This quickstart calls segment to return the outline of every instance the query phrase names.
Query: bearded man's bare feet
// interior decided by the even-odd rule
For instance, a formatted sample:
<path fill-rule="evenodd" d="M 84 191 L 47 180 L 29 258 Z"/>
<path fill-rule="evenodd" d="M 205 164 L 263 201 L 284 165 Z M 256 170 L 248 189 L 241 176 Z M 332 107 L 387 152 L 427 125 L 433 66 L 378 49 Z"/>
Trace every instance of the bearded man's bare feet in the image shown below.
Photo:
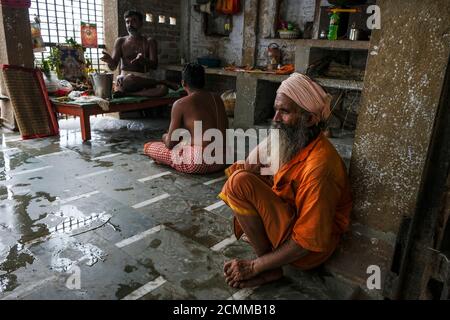
<path fill-rule="evenodd" d="M 262 272 L 256 270 L 255 260 L 246 260 L 235 259 L 225 262 L 224 267 L 224 276 L 226 281 L 228 285 L 234 288 L 241 288 L 258 286 L 270 282 L 275 281 L 279 279 L 283 276 L 283 272 L 282 268 L 273 269 Z"/>
<path fill-rule="evenodd" d="M 242 281 L 236 281 L 230 284 L 229 282 L 229 285 L 234 288 L 247 288 L 261 286 L 261 285 L 276 281 L 282 278 L 283 276 L 283 272 L 281 268 L 278 269 L 275 269 L 266 271 L 250 279 Z"/>

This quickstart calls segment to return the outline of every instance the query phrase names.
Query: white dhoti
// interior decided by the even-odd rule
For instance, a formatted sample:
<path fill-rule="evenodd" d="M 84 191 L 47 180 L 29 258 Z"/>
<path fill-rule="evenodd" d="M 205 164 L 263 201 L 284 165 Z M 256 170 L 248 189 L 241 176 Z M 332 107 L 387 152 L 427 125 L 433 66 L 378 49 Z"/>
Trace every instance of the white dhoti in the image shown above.
<path fill-rule="evenodd" d="M 152 79 L 150 73 L 137 72 L 133 71 L 122 70 L 121 72 L 121 76 L 132 75 L 137 76 L 142 78 L 151 79 Z"/>

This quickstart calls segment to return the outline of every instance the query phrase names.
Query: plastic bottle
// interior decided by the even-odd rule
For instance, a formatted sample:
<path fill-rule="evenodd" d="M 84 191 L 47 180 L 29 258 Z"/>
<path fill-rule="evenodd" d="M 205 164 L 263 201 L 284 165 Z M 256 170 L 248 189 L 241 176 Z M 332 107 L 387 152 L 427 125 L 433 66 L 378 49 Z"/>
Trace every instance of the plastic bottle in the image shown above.
<path fill-rule="evenodd" d="M 330 21 L 328 35 L 328 40 L 337 40 L 338 30 L 339 22 L 340 18 L 338 13 L 337 12 L 333 12 L 333 13 L 330 17 Z"/>

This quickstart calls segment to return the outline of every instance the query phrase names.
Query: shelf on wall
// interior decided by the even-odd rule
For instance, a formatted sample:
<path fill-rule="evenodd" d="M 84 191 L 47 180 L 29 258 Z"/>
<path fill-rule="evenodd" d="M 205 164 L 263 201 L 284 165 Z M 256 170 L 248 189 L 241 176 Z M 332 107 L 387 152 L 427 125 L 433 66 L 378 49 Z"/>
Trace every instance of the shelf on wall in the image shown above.
<path fill-rule="evenodd" d="M 299 38 L 290 39 L 276 38 L 265 38 L 262 40 L 271 41 L 281 41 L 294 42 L 299 40 L 303 40 Z"/>
<path fill-rule="evenodd" d="M 236 77 L 237 73 L 238 72 L 224 70 L 223 68 L 205 68 L 205 73 L 207 74 L 216 75 L 229 76 Z M 179 65 L 161 65 L 160 68 L 165 70 L 181 72 L 183 70 L 183 66 Z"/>
<path fill-rule="evenodd" d="M 348 50 L 369 50 L 370 45 L 370 41 L 362 41 L 342 40 L 338 40 L 304 39 L 296 39 L 297 41 L 296 45 L 306 47 L 321 48 L 325 49 Z"/>
<path fill-rule="evenodd" d="M 333 78 L 328 78 L 318 77 L 313 79 L 318 82 L 321 85 L 325 87 L 350 90 L 362 91 L 363 87 L 363 81 L 353 80 L 337 79 Z"/>

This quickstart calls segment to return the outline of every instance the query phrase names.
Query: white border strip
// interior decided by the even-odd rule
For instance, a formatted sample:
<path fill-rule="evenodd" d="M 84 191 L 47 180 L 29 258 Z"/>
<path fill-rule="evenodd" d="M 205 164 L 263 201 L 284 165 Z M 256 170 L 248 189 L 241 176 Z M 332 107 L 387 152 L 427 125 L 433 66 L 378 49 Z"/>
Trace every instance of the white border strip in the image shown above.
<path fill-rule="evenodd" d="M 76 179 L 82 179 L 98 175 L 105 173 L 111 172 L 115 170 L 112 169 L 105 169 L 107 170 L 103 170 L 99 171 L 84 175 L 76 177 Z"/>
<path fill-rule="evenodd" d="M 255 288 L 245 288 L 240 290 L 235 293 L 230 297 L 226 300 L 244 300 L 248 298 L 254 291 Z"/>
<path fill-rule="evenodd" d="M 36 158 L 42 158 L 49 157 L 62 154 L 71 152 L 75 153 L 77 153 L 71 150 L 62 150 L 64 151 L 60 151 L 47 154 L 36 156 Z"/>
<path fill-rule="evenodd" d="M 118 248 L 122 248 L 129 245 L 146 237 L 150 235 L 160 231 L 165 228 L 164 225 L 159 225 L 150 229 L 131 237 L 123 240 L 115 244 Z"/>
<path fill-rule="evenodd" d="M 14 191 L 14 194 L 17 195 L 24 195 L 32 192 L 32 190 L 30 189 L 24 189 L 22 190 Z"/>
<path fill-rule="evenodd" d="M 16 138 L 12 138 L 10 139 L 4 138 L 4 140 L 3 140 L 5 143 L 12 142 L 22 141 L 23 140 L 22 137 L 14 137 Z"/>
<path fill-rule="evenodd" d="M 126 141 L 122 141 L 124 142 L 111 143 L 103 145 L 105 147 L 110 147 L 126 143 Z"/>
<path fill-rule="evenodd" d="M 210 185 L 215 183 L 218 182 L 228 179 L 227 178 L 226 176 L 223 176 L 203 183 L 205 185 Z"/>
<path fill-rule="evenodd" d="M 50 277 L 43 279 L 28 286 L 24 287 L 21 286 L 13 291 L 8 295 L 4 297 L 0 300 L 14 300 L 22 298 L 28 293 L 48 282 L 49 282 L 57 278 L 56 276 L 50 276 Z"/>
<path fill-rule="evenodd" d="M 220 207 L 226 204 L 225 203 L 225 202 L 221 200 L 209 206 L 204 208 L 204 210 L 211 211 Z"/>
<path fill-rule="evenodd" d="M 134 205 L 132 207 L 135 209 L 141 208 L 156 202 L 164 199 L 169 197 L 171 196 L 167 193 L 165 193 L 163 194 L 158 196 Z"/>
<path fill-rule="evenodd" d="M 93 161 L 105 159 L 117 156 L 123 154 L 121 153 L 112 153 L 114 154 L 110 154 L 106 155 L 93 158 L 91 158 L 91 161 Z"/>
<path fill-rule="evenodd" d="M 162 285 L 167 282 L 162 276 L 160 276 L 154 280 L 149 282 L 131 293 L 123 298 L 122 300 L 136 300 L 143 297 L 144 296 L 153 291 Z"/>
<path fill-rule="evenodd" d="M 43 167 L 34 169 L 26 170 L 18 172 L 10 172 L 9 175 L 11 176 L 15 176 L 25 174 L 31 173 L 47 169 L 54 167 L 52 166 L 47 166 Z"/>
<path fill-rule="evenodd" d="M 210 248 L 213 251 L 217 252 L 221 250 L 231 244 L 237 241 L 237 239 L 234 234 L 231 236 L 221 241 Z"/>
<path fill-rule="evenodd" d="M 22 151 L 18 148 L 14 147 L 10 148 L 4 148 L 0 149 L 0 152 L 6 152 L 14 150 L 17 150 Z"/>
<path fill-rule="evenodd" d="M 143 178 L 136 180 L 142 183 L 147 181 L 155 179 L 166 175 L 171 174 L 171 172 L 170 171 L 166 171 L 158 174 L 153 175 Z"/>
<path fill-rule="evenodd" d="M 69 198 L 58 200 L 54 202 L 55 204 L 59 203 L 60 204 L 65 204 L 69 202 L 84 198 L 88 198 L 93 195 L 100 193 L 99 191 L 95 191 L 87 193 L 86 193 L 78 195 L 79 196 L 74 196 Z"/>

